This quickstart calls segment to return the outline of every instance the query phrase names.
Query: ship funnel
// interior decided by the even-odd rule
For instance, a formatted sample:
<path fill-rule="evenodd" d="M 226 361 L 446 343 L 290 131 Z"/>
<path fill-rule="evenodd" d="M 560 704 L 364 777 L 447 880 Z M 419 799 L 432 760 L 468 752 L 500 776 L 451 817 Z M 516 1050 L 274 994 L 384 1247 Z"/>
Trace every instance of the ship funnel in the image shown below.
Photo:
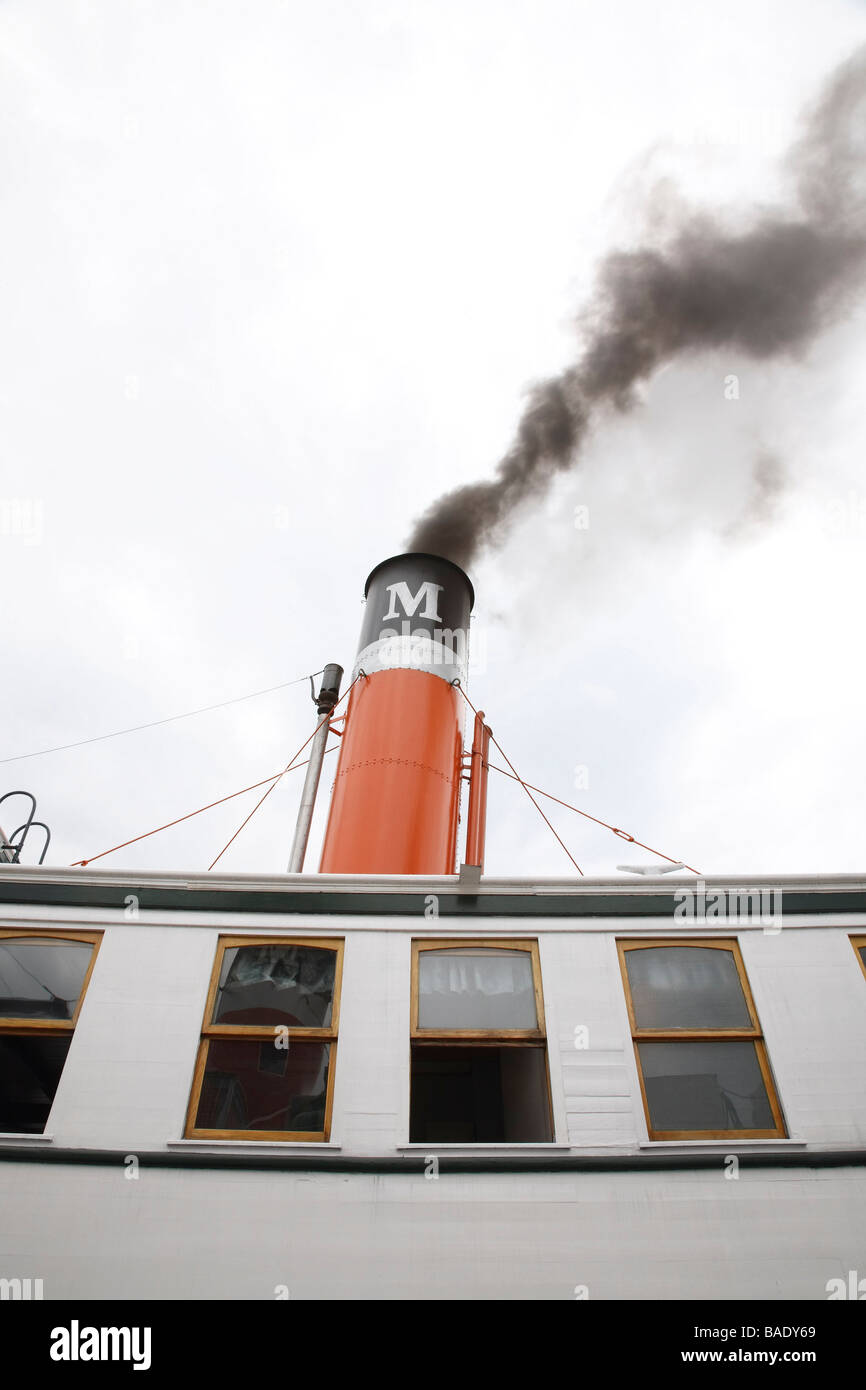
<path fill-rule="evenodd" d="M 455 873 L 462 762 L 462 732 L 466 705 L 456 683 L 466 684 L 470 614 L 474 599 L 472 585 L 463 570 L 443 557 L 411 552 L 384 561 L 371 572 L 365 588 L 366 606 L 353 678 L 359 677 L 350 695 L 320 867 L 322 873 L 446 874 Z"/>

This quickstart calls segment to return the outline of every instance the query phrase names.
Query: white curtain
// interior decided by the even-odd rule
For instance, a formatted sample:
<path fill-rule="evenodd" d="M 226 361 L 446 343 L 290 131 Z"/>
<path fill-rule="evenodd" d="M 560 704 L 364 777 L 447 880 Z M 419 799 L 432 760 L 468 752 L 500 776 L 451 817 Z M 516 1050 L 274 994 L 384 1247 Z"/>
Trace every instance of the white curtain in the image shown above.
<path fill-rule="evenodd" d="M 679 947 L 655 947 L 632 950 L 627 953 L 628 972 L 638 1027 L 702 1028 L 749 1027 L 751 1021 L 732 952 L 721 948 L 683 946 Z"/>
<path fill-rule="evenodd" d="M 426 1027 L 479 1029 L 488 1028 L 533 1028 L 537 1026 L 530 955 L 526 952 L 496 952 L 482 953 L 421 952 L 419 963 L 419 1026 Z"/>

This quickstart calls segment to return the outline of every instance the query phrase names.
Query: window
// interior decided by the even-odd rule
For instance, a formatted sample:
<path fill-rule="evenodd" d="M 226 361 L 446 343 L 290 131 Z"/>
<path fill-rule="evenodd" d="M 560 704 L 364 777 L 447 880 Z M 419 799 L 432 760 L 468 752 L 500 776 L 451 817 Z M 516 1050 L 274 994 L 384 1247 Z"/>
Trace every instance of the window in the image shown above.
<path fill-rule="evenodd" d="M 758 1020 L 736 941 L 619 941 L 618 947 L 649 1135 L 654 1140 L 773 1137 L 786 1135 Z"/>
<path fill-rule="evenodd" d="M 220 939 L 207 1002 L 186 1127 L 187 1137 L 293 1141 L 325 1141 L 329 1137 L 335 1063 L 343 942 L 314 939 L 283 940 L 245 936 Z"/>
<path fill-rule="evenodd" d="M 866 937 L 860 936 L 850 938 L 850 939 L 857 955 L 865 975 L 866 973 Z"/>
<path fill-rule="evenodd" d="M 537 942 L 485 941 L 413 942 L 412 981 L 410 1142 L 481 1143 L 551 1142 L 552 1131 L 541 981 Z"/>
<path fill-rule="evenodd" d="M 33 1134 L 44 1133 L 100 940 L 100 934 L 69 932 L 44 933 L 0 930 L 0 1131 Z"/>

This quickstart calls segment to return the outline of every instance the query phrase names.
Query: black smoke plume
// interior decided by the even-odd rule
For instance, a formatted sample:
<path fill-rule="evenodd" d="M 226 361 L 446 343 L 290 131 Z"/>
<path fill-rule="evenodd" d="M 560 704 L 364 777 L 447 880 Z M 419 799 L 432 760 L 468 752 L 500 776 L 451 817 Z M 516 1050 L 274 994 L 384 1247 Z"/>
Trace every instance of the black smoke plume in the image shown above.
<path fill-rule="evenodd" d="M 577 320 L 584 346 L 576 364 L 532 389 L 514 441 L 492 479 L 463 486 L 441 497 L 417 523 L 406 548 L 444 555 L 465 567 L 483 547 L 499 540 L 516 511 L 542 493 L 554 475 L 574 463 L 594 422 L 607 409 L 628 410 L 634 402 L 634 388 L 664 364 L 687 352 L 730 348 L 760 359 L 797 355 L 843 312 L 862 283 L 866 261 L 866 222 L 862 186 L 866 134 L 866 46 L 832 75 L 786 162 L 792 189 L 789 208 L 756 214 L 746 230 L 730 231 L 705 214 L 682 215 L 664 245 L 608 254 L 601 264 L 593 300 Z"/>

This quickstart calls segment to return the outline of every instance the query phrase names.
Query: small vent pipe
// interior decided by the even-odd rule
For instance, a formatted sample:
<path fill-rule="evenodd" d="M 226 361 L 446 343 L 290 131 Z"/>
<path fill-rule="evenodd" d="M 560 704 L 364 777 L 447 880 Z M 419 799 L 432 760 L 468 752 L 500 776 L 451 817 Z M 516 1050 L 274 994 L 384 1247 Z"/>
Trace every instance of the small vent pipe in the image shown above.
<path fill-rule="evenodd" d="M 317 708 L 318 724 L 311 748 L 288 866 L 288 873 L 302 873 L 329 729 L 329 717 L 338 700 L 344 668 L 336 664 L 329 664 L 324 669 L 319 693 L 313 697 Z"/>

